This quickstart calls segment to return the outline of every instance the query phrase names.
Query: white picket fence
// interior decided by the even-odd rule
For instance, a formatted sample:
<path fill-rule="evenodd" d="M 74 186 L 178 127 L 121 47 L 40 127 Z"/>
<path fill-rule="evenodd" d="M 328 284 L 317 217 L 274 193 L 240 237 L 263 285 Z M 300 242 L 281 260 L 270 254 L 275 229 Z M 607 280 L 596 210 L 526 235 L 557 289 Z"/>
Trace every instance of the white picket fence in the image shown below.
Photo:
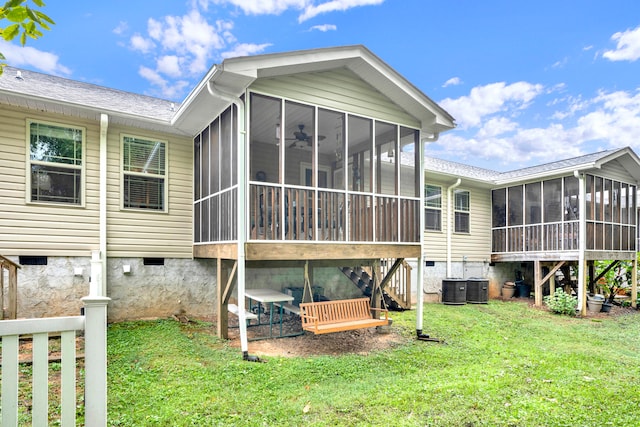
<path fill-rule="evenodd" d="M 60 426 L 76 426 L 76 333 L 84 330 L 84 357 L 85 381 L 84 386 L 85 426 L 106 426 L 107 416 L 106 356 L 107 306 L 110 299 L 103 297 L 86 297 L 82 299 L 84 306 L 84 316 L 0 321 L 0 335 L 2 339 L 2 362 L 1 415 L 3 427 L 18 426 L 19 402 L 19 341 L 21 336 L 32 336 L 32 405 L 31 410 L 33 426 L 45 426 L 49 424 L 48 404 L 49 400 L 49 334 L 61 335 L 61 384 L 60 391 L 61 413 Z"/>

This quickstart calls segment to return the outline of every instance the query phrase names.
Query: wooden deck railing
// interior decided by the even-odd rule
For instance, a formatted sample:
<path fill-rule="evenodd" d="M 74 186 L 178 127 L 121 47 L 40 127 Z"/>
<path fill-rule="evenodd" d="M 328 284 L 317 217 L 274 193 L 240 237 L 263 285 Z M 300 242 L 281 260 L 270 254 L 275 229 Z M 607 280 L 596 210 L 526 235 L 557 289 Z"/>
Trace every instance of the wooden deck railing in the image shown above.
<path fill-rule="evenodd" d="M 567 251 L 573 251 L 578 250 L 579 221 L 572 221 L 570 222 L 539 224 L 498 228 L 494 228 L 492 232 L 492 252 L 496 253 L 513 252 Z"/>
<path fill-rule="evenodd" d="M 305 240 L 371 242 L 419 242 L 419 200 L 331 190 L 294 187 L 284 187 L 267 184 L 251 184 L 250 189 L 250 223 L 252 240 L 272 240 L 295 241 Z"/>
<path fill-rule="evenodd" d="M 7 319 L 16 319 L 17 315 L 17 272 L 20 267 L 20 265 L 0 255 L 0 320 Z M 5 275 L 7 279 L 7 293 L 6 296 L 4 290 L 5 282 Z M 6 305 L 5 302 L 5 296 L 6 298 Z"/>
<path fill-rule="evenodd" d="M 400 263 L 399 267 L 392 274 L 384 289 L 388 293 L 405 309 L 410 309 L 412 302 L 411 298 L 412 292 L 412 281 L 411 283 L 412 266 L 403 259 Z M 381 276 L 386 277 L 389 272 L 393 267 L 396 260 L 391 258 L 389 258 L 380 260 L 381 272 Z"/>

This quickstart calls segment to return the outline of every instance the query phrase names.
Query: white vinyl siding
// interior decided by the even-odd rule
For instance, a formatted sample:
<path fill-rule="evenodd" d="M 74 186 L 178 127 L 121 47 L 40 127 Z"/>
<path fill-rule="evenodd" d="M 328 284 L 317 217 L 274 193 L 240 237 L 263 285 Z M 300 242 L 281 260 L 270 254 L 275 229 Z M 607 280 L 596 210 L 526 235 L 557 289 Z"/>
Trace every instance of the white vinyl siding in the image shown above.
<path fill-rule="evenodd" d="M 0 128 L 2 132 L 0 139 L 0 197 L 2 204 L 0 211 L 0 247 L 4 256 L 30 255 L 37 256 L 87 256 L 99 245 L 98 218 L 98 175 L 97 171 L 98 161 L 98 124 L 67 117 L 62 117 L 4 106 L 0 111 Z M 28 203 L 28 180 L 29 150 L 25 140 L 28 133 L 28 119 L 35 122 L 53 123 L 84 129 L 85 142 L 83 163 L 84 209 L 76 205 L 57 203 Z"/>
<path fill-rule="evenodd" d="M 469 204 L 470 212 L 469 223 L 470 233 L 458 233 L 452 232 L 451 241 L 452 246 L 451 250 L 452 262 L 461 261 L 464 255 L 469 262 L 480 262 L 491 259 L 491 191 L 486 188 L 474 186 L 470 183 L 464 183 L 465 188 L 470 192 Z M 427 171 L 425 179 L 429 185 L 440 185 L 442 189 L 442 233 L 424 231 L 424 247 L 425 259 L 440 262 L 445 261 L 447 250 L 446 244 L 447 234 L 447 227 L 453 224 L 454 219 L 452 214 L 447 212 L 448 202 L 447 187 L 451 185 L 451 179 L 439 179 L 433 172 Z"/>
<path fill-rule="evenodd" d="M 192 254 L 193 162 L 192 158 L 193 144 L 192 139 L 114 126 L 110 126 L 108 136 L 108 158 L 107 177 L 108 189 L 107 212 L 107 248 L 110 257 L 148 257 L 171 258 L 191 258 Z M 141 209 L 122 209 L 122 196 L 120 190 L 122 169 L 121 135 L 135 135 L 140 138 L 152 141 L 167 141 L 167 188 L 166 211 L 160 215 L 157 211 Z"/>
<path fill-rule="evenodd" d="M 0 247 L 4 256 L 30 255 L 35 256 L 74 256 L 87 257 L 99 247 L 99 123 L 5 106 L 0 111 L 0 197 L 2 204 L 0 211 Z M 109 257 L 141 257 L 192 258 L 192 208 L 193 204 L 192 139 L 111 125 L 107 133 L 107 236 Z M 85 179 L 84 209 L 69 205 L 55 204 L 26 203 L 28 153 L 25 138 L 27 134 L 27 118 L 36 121 L 59 123 L 85 129 L 84 171 Z M 138 210 L 122 210 L 120 191 L 121 163 L 120 137 L 122 133 L 140 135 L 145 138 L 167 141 L 171 148 L 168 160 L 168 211 L 163 214 Z"/>
<path fill-rule="evenodd" d="M 352 114 L 363 116 L 416 128 L 420 128 L 420 123 L 408 113 L 398 109 L 398 106 L 373 88 L 363 80 L 347 69 L 299 74 L 260 79 L 252 84 L 251 90 L 258 91 L 332 109 L 339 111 L 347 111 Z"/>

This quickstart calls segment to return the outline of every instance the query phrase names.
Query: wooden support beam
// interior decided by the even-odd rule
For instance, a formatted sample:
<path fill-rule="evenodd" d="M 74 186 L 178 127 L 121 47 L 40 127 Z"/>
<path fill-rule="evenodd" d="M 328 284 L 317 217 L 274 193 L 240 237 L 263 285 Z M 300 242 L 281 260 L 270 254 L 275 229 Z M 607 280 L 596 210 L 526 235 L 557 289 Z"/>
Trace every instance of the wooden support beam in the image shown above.
<path fill-rule="evenodd" d="M 560 261 L 560 262 L 556 264 L 544 278 L 542 278 L 542 283 L 540 284 L 544 284 L 547 280 L 549 280 L 553 279 L 554 283 L 554 287 L 555 285 L 555 274 L 557 271 L 559 269 L 564 265 L 566 261 Z"/>
<path fill-rule="evenodd" d="M 537 259 L 534 263 L 534 294 L 535 306 L 540 307 L 542 306 L 543 299 L 542 295 L 541 264 Z"/>
<path fill-rule="evenodd" d="M 566 261 L 561 261 L 556 264 L 543 278 L 542 276 L 541 265 L 541 261 L 534 261 L 534 291 L 535 305 L 541 308 L 543 301 L 543 285 L 548 279 L 550 282 L 550 293 L 552 296 L 555 292 L 555 275 L 556 271 L 564 265 Z"/>
<path fill-rule="evenodd" d="M 228 304 L 229 299 L 231 295 L 233 288 L 233 283 L 235 276 L 237 270 L 238 264 L 237 260 L 233 260 L 233 265 L 227 279 L 224 289 L 223 295 L 223 300 L 222 300 L 225 305 Z"/>
<path fill-rule="evenodd" d="M 236 260 L 232 261 L 233 265 L 229 268 L 230 261 L 219 258 L 217 260 L 217 334 L 219 338 L 228 339 L 228 303 L 233 287 L 233 283 L 238 264 Z"/>
<path fill-rule="evenodd" d="M 620 263 L 620 261 L 618 260 L 614 260 L 613 262 L 606 267 L 603 271 L 590 281 L 590 288 L 596 284 L 600 278 L 604 277 L 610 270 Z M 595 271 L 593 274 L 595 275 Z M 591 274 L 590 277 L 592 277 Z"/>

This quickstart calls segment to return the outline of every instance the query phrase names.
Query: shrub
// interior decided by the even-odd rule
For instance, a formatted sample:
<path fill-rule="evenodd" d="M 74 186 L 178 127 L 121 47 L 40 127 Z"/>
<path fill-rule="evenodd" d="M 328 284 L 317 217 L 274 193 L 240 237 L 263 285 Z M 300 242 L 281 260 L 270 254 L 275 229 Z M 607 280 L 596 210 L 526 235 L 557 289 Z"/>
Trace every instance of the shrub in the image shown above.
<path fill-rule="evenodd" d="M 571 315 L 575 315 L 575 311 L 577 306 L 577 297 L 567 294 L 562 288 L 557 289 L 553 295 L 545 296 L 544 301 L 551 311 L 558 314 Z"/>

